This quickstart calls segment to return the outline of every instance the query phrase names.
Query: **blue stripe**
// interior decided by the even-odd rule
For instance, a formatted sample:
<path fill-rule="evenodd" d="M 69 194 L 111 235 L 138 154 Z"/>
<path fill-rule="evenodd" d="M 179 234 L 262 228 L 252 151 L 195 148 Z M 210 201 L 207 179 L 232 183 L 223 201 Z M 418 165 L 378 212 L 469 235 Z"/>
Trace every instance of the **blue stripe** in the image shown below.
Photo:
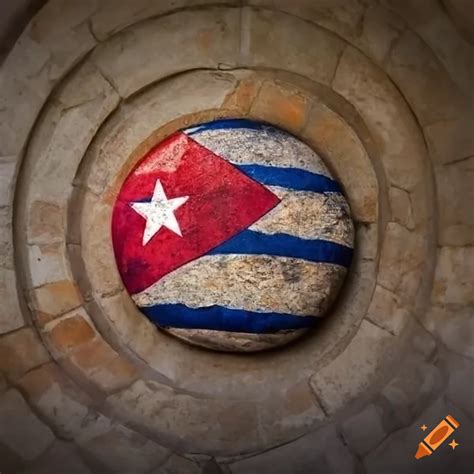
<path fill-rule="evenodd" d="M 139 309 L 152 321 L 159 326 L 166 327 L 194 329 L 205 329 L 234 332 L 253 333 L 273 333 L 283 330 L 297 329 L 313 327 L 317 322 L 317 318 L 309 316 L 298 316 L 282 313 L 262 313 L 228 308 L 216 305 L 208 307 L 190 308 L 183 304 L 160 304 Z"/>
<path fill-rule="evenodd" d="M 212 130 L 235 129 L 241 129 L 262 130 L 273 131 L 280 133 L 277 129 L 263 123 L 250 120 L 246 119 L 222 119 L 197 125 L 183 130 L 183 132 L 190 136 L 198 134 L 207 131 Z"/>
<path fill-rule="evenodd" d="M 300 191 L 308 191 L 320 193 L 331 192 L 341 192 L 341 189 L 337 182 L 326 176 L 301 169 L 288 167 L 278 167 L 253 164 L 234 164 L 237 168 L 250 177 L 264 185 L 269 186 L 278 186 Z"/>
<path fill-rule="evenodd" d="M 300 238 L 285 234 L 266 234 L 249 230 L 245 230 L 207 253 L 209 255 L 232 254 L 243 254 L 258 255 L 263 254 L 275 256 L 298 258 L 313 262 L 338 264 L 345 267 L 349 267 L 352 257 L 353 249 L 349 247 L 329 241 L 316 239 L 310 240 Z"/>

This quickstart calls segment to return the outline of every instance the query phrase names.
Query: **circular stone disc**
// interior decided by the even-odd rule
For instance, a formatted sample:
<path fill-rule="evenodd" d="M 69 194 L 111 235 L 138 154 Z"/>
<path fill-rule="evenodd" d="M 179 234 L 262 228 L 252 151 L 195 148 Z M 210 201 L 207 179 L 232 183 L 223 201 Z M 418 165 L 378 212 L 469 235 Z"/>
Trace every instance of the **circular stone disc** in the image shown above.
<path fill-rule="evenodd" d="M 316 153 L 293 136 L 271 126 L 250 120 L 234 119 L 215 121 L 177 132 L 149 151 L 125 180 L 115 204 L 112 222 L 112 236 L 117 265 L 125 286 L 139 309 L 160 328 L 191 343 L 217 350 L 249 352 L 283 345 L 315 326 L 319 318 L 325 315 L 338 293 L 351 261 L 354 231 L 348 205 L 338 185 Z"/>

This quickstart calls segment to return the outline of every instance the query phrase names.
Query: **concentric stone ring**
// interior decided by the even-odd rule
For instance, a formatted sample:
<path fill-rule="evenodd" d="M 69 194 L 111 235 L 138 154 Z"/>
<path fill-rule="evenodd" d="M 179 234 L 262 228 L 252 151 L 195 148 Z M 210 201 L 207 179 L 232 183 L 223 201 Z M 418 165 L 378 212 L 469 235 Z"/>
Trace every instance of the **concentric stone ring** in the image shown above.
<path fill-rule="evenodd" d="M 112 234 L 117 265 L 124 284 L 139 309 L 157 326 L 190 343 L 216 350 L 249 352 L 280 346 L 296 338 L 316 325 L 320 317 L 325 316 L 338 293 L 351 262 L 354 234 L 349 208 L 341 189 L 317 154 L 305 144 L 286 132 L 264 123 L 243 119 L 213 121 L 179 131 L 149 150 L 123 183 L 113 211 Z"/>

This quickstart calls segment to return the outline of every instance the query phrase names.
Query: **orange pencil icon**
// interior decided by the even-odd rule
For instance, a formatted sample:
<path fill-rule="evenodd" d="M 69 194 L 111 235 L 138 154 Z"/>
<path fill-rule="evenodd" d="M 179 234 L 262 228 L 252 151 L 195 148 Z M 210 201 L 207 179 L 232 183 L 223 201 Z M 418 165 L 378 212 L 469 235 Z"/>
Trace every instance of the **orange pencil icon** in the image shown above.
<path fill-rule="evenodd" d="M 450 415 L 448 415 L 425 437 L 423 441 L 419 443 L 418 449 L 414 458 L 419 459 L 430 455 L 459 427 L 459 423 Z"/>

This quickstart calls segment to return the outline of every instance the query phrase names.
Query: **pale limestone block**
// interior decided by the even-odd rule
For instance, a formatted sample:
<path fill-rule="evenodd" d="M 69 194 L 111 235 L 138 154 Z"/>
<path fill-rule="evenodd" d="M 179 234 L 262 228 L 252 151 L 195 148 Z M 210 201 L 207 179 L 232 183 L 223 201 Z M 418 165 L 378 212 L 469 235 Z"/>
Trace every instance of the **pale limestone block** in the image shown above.
<path fill-rule="evenodd" d="M 2 303 L 2 309 L 0 312 L 0 334 L 12 331 L 25 325 L 26 323 L 21 310 L 19 302 L 19 297 L 15 272 L 12 270 L 0 268 L 0 300 Z"/>
<path fill-rule="evenodd" d="M 421 124 L 424 125 L 443 120 L 455 119 L 468 100 L 459 89 L 433 53 L 422 39 L 411 31 L 405 31 L 392 49 L 387 69 L 391 77 L 402 91 Z"/>
<path fill-rule="evenodd" d="M 386 331 L 381 329 L 369 322 L 364 320 L 355 336 L 343 352 L 313 376 L 310 382 L 317 395 L 326 411 L 332 414 L 339 410 L 368 390 L 375 379 L 381 375 L 380 371 L 390 354 L 393 343 L 393 337 Z"/>
<path fill-rule="evenodd" d="M 296 17 L 269 10 L 257 10 L 249 8 L 245 8 L 242 13 L 243 27 L 243 36 L 241 52 L 241 61 L 245 66 L 256 67 L 268 67 L 281 69 L 293 72 L 325 84 L 329 84 L 334 74 L 339 57 L 344 47 L 344 43 L 336 36 Z M 309 43 L 312 47 L 308 48 Z"/>
<path fill-rule="evenodd" d="M 414 226 L 414 221 L 413 216 L 412 205 L 410 195 L 407 191 L 397 188 L 391 187 L 389 191 L 389 198 L 392 216 L 392 220 L 396 222 L 410 230 L 413 230 Z"/>
<path fill-rule="evenodd" d="M 203 474 L 198 464 L 194 462 L 180 456 L 174 454 L 162 465 L 161 465 L 148 474 Z"/>
<path fill-rule="evenodd" d="M 81 234 L 82 256 L 87 274 L 89 280 L 94 292 L 102 295 L 117 292 L 123 287 L 116 267 L 112 241 L 110 234 L 112 211 L 112 206 L 101 202 L 96 196 L 91 193 L 86 193 L 83 202 L 83 212 L 81 218 Z"/>
<path fill-rule="evenodd" d="M 12 157 L 6 158 L 0 157 L 0 207 L 7 206 L 11 206 L 13 198 L 13 193 L 16 176 L 17 162 L 18 157 Z"/>
<path fill-rule="evenodd" d="M 27 248 L 27 256 L 29 264 L 30 274 L 30 288 L 34 288 L 42 285 L 59 281 L 71 280 L 71 274 L 65 254 L 64 244 L 43 244 L 39 245 L 29 245 Z"/>
<path fill-rule="evenodd" d="M 95 36 L 99 39 L 103 40 L 129 26 L 147 19 L 167 14 L 176 10 L 183 8 L 193 8 L 204 6 L 208 4 L 214 6 L 218 4 L 224 6 L 233 6 L 240 5 L 239 0 L 220 0 L 216 1 L 204 0 L 161 0 L 158 2 L 151 0 L 121 0 L 119 5 L 115 0 L 99 0 L 99 9 L 91 16 L 91 26 Z"/>
<path fill-rule="evenodd" d="M 38 419 L 25 402 L 18 390 L 10 389 L 0 397 L 0 442 L 8 447 L 15 453 L 26 461 L 31 461 L 37 457 L 47 449 L 54 442 L 54 436 L 50 429 Z"/>
<path fill-rule="evenodd" d="M 60 205 L 70 196 L 73 180 L 80 162 L 89 144 L 102 122 L 117 105 L 119 100 L 118 96 L 107 81 L 87 62 L 56 96 L 61 105 L 52 108 L 43 120 L 40 127 L 36 133 L 36 146 L 29 155 L 30 160 L 34 155 L 34 162 L 30 162 L 27 170 L 33 177 L 28 189 L 28 197 L 30 201 L 43 201 L 51 206 Z M 31 209 L 29 218 L 34 224 L 35 215 Z M 52 181 L 55 185 L 51 186 Z"/>
<path fill-rule="evenodd" d="M 443 247 L 438 250 L 438 255 L 432 293 L 432 299 L 435 304 L 468 304 L 474 302 L 474 281 L 473 277 L 474 247 Z"/>
<path fill-rule="evenodd" d="M 360 412 L 344 420 L 341 427 L 342 435 L 347 445 L 361 457 L 365 456 L 369 452 L 385 438 L 387 434 L 382 422 L 382 418 L 383 414 L 381 409 L 375 405 L 371 404 L 366 407 Z"/>
<path fill-rule="evenodd" d="M 326 427 L 308 434 L 294 441 L 248 458 L 231 464 L 230 469 L 233 474 L 303 474 L 319 472 L 326 474 L 353 474 L 355 470 L 355 460 L 336 432 L 334 425 L 330 425 Z"/>
<path fill-rule="evenodd" d="M 474 135 L 472 132 L 472 124 L 474 120 L 474 111 L 463 115 L 461 110 L 459 115 L 456 119 L 447 121 L 444 120 L 427 125 L 423 128 L 429 149 L 430 156 L 436 166 L 446 164 L 464 159 L 474 155 Z"/>
<path fill-rule="evenodd" d="M 235 9 L 210 8 L 203 10 L 178 12 L 168 16 L 151 20 L 116 35 L 109 41 L 99 46 L 93 54 L 93 60 L 104 74 L 116 87 L 122 97 L 127 97 L 146 86 L 165 77 L 191 69 L 204 68 L 217 68 L 219 64 L 235 65 L 239 46 L 239 11 Z M 150 45 L 160 45 L 159 49 Z M 116 60 L 120 55 L 120 61 Z"/>
<path fill-rule="evenodd" d="M 310 145 L 322 156 L 336 178 L 343 185 L 345 194 L 350 203 L 352 218 L 359 222 L 376 222 L 378 212 L 378 190 L 377 179 L 372 164 L 362 143 L 350 126 L 338 115 L 322 104 L 314 103 L 307 122 L 302 133 L 303 137 L 309 141 Z"/>
<path fill-rule="evenodd" d="M 378 231 L 377 224 L 359 224 L 356 229 L 356 236 L 355 243 L 354 247 L 356 252 L 360 257 L 362 259 L 374 260 L 378 252 Z"/>
<path fill-rule="evenodd" d="M 459 354 L 469 357 L 474 358 L 474 305 L 465 306 L 453 305 L 448 305 L 442 306 L 432 306 L 423 317 L 426 327 L 452 351 Z"/>
<path fill-rule="evenodd" d="M 399 299 L 396 294 L 391 291 L 386 289 L 379 285 L 377 285 L 374 292 L 371 303 L 368 310 L 366 318 L 375 324 L 385 329 L 394 335 L 399 335 L 407 323 L 409 315 L 409 311 L 401 306 Z"/>
<path fill-rule="evenodd" d="M 398 16 L 391 13 L 386 9 L 378 5 L 372 5 L 364 12 L 361 36 L 355 39 L 355 43 L 370 57 L 374 59 L 377 63 L 382 64 L 394 43 L 405 28 L 405 24 Z"/>
<path fill-rule="evenodd" d="M 51 363 L 29 372 L 18 380 L 18 384 L 27 395 L 29 401 L 34 405 L 37 412 L 41 414 L 42 419 L 46 420 L 63 439 L 74 439 L 84 428 L 92 415 L 88 406 L 92 401 L 73 382 L 64 375 L 55 363 Z"/>
<path fill-rule="evenodd" d="M 13 246 L 12 223 L 12 207 L 0 207 L 0 267 L 13 270 L 14 266 L 13 257 Z"/>
<path fill-rule="evenodd" d="M 50 357 L 39 338 L 34 329 L 27 327 L 5 335 L 0 338 L 0 371 L 6 374 L 13 379 L 17 378 L 32 369 L 49 361 Z"/>
<path fill-rule="evenodd" d="M 88 158 L 91 162 L 91 169 L 87 177 L 87 185 L 94 193 L 98 194 L 117 187 L 117 179 L 124 180 L 123 168 L 127 161 L 140 145 L 152 136 L 161 127 L 185 114 L 193 114 L 206 110 L 218 109 L 236 86 L 237 80 L 232 74 L 204 71 L 194 71 L 179 76 L 156 87 L 144 92 L 131 100 L 129 104 L 120 108 L 111 122 L 105 125 L 103 131 L 99 131 L 98 138 L 92 145 L 88 153 Z M 163 103 L 167 103 L 167 107 L 161 107 Z M 168 134 L 176 130 L 170 129 Z M 149 143 L 150 147 L 155 143 Z M 143 153 L 148 150 L 144 148 Z"/>
<path fill-rule="evenodd" d="M 60 468 L 62 472 L 66 472 L 69 474 L 92 474 L 92 472 L 87 466 L 83 460 L 74 444 L 56 440 L 48 452 L 37 461 L 24 470 L 19 471 L 18 474 L 50 474 Z"/>
<path fill-rule="evenodd" d="M 28 233 L 27 237 L 30 244 L 44 244 L 59 243 L 64 241 L 64 236 L 66 224 L 65 206 L 57 204 L 57 202 L 51 202 L 35 200 L 31 204 L 29 211 Z"/>
<path fill-rule="evenodd" d="M 433 394 L 441 388 L 444 383 L 442 374 L 438 368 L 434 366 L 418 360 L 412 361 L 405 358 L 397 374 L 381 391 L 381 393 L 385 414 L 384 418 L 386 427 L 390 431 L 396 430 L 411 423 L 415 415 L 425 408 L 427 403 L 432 399 Z"/>
<path fill-rule="evenodd" d="M 108 397 L 107 404 L 113 413 L 121 417 L 124 422 L 139 426 L 158 437 L 167 436 L 170 448 L 178 445 L 187 452 L 206 452 L 210 454 L 232 455 L 239 454 L 243 449 L 253 451 L 261 448 L 261 436 L 257 428 L 257 415 L 255 403 L 249 400 L 210 398 L 194 398 L 191 394 L 182 393 L 166 385 L 152 381 L 139 380 L 128 388 Z"/>
<path fill-rule="evenodd" d="M 353 0 L 303 0 L 296 2 L 290 2 L 286 0 L 246 0 L 244 3 L 260 7 L 274 9 L 285 12 L 319 25 L 328 30 L 333 32 L 349 41 L 358 37 L 360 33 L 360 25 L 364 14 L 365 8 L 361 1 Z M 303 48 L 308 48 L 306 43 Z"/>
<path fill-rule="evenodd" d="M 416 123 L 411 112 L 395 87 L 384 73 L 358 51 L 348 46 L 344 52 L 336 72 L 332 87 L 354 105 L 366 122 L 379 150 L 379 155 L 389 182 L 398 187 L 409 191 L 415 187 L 418 182 L 424 179 L 424 170 L 425 148 Z"/>
<path fill-rule="evenodd" d="M 79 441 L 80 451 L 86 456 L 105 469 L 115 472 L 128 472 L 136 474 L 143 474 L 147 473 L 157 465 L 164 461 L 169 454 L 168 450 L 152 441 L 133 431 L 121 425 L 115 425 L 107 431 L 89 439 L 87 442 L 83 440 Z"/>
<path fill-rule="evenodd" d="M 438 241 L 441 246 L 462 246 L 474 244 L 474 212 L 473 208 L 474 198 L 474 156 L 467 160 L 464 160 L 458 163 L 452 163 L 446 166 L 438 167 L 435 170 L 438 204 Z"/>
<path fill-rule="evenodd" d="M 411 275 L 419 275 L 424 267 L 426 256 L 422 237 L 416 233 L 409 230 L 397 223 L 393 222 L 389 222 L 386 228 L 384 241 L 381 251 L 379 270 L 377 280 L 381 285 L 390 290 L 397 292 L 401 285 L 405 283 Z M 418 285 L 415 284 L 411 291 L 416 292 Z"/>

